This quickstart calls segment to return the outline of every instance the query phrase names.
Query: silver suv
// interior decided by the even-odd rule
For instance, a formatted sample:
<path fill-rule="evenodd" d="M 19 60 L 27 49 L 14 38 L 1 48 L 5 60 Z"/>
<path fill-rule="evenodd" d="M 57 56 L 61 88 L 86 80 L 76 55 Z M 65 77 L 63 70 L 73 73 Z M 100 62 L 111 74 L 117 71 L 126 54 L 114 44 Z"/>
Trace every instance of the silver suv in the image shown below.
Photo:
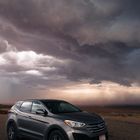
<path fill-rule="evenodd" d="M 31 100 L 21 101 L 17 102 L 11 109 L 9 112 L 8 116 L 7 125 L 7 132 L 8 140 L 17 140 L 21 138 L 22 137 L 31 137 L 32 139 L 47 140 L 106 140 L 108 139 L 107 128 L 105 123 L 103 119 L 99 116 L 95 114 L 91 114 L 87 112 L 81 110 L 77 107 L 65 101 L 59 100 L 38 100 L 34 99 L 36 100 Z"/>

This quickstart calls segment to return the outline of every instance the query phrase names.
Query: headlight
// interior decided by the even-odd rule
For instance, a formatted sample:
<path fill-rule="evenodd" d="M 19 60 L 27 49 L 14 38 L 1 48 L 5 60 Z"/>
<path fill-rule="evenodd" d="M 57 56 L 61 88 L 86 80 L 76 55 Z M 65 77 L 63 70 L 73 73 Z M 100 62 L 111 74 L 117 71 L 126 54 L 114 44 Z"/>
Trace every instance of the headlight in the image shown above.
<path fill-rule="evenodd" d="M 69 126 L 73 128 L 80 128 L 85 126 L 85 123 L 78 122 L 69 120 L 65 120 L 64 123 Z"/>

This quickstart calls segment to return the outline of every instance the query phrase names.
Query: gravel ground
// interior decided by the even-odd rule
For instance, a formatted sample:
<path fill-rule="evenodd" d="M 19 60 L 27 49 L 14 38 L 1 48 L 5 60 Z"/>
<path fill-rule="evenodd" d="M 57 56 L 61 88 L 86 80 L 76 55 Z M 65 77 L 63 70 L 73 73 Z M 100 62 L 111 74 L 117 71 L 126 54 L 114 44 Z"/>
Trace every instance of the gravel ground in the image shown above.
<path fill-rule="evenodd" d="M 106 120 L 108 125 L 109 133 L 110 140 L 140 140 L 140 124 L 135 123 L 125 122 L 117 120 L 112 119 L 108 119 Z M 7 140 L 6 137 L 5 128 L 5 124 L 7 117 L 6 115 L 0 115 L 0 140 Z"/>

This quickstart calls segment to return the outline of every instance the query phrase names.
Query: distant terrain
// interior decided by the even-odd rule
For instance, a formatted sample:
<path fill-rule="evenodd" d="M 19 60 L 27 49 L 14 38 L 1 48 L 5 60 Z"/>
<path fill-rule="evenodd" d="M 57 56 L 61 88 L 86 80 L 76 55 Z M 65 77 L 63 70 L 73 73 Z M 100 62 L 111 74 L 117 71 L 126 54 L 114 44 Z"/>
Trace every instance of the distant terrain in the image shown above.
<path fill-rule="evenodd" d="M 117 107 L 118 106 L 114 107 L 101 107 L 85 106 L 81 106 L 82 109 L 87 111 L 90 112 L 94 112 L 101 115 L 102 116 L 103 116 L 108 119 L 121 121 L 131 123 L 135 123 L 140 125 L 140 106 L 123 106 L 119 107 L 121 106 Z"/>
<path fill-rule="evenodd" d="M 104 117 L 107 123 L 109 131 L 109 140 L 140 140 L 140 108 L 138 107 L 101 107 L 85 106 L 81 106 L 82 109 L 86 111 L 98 113 Z M 6 106 L 4 105 L 0 105 L 0 140 L 7 140 L 6 136 L 5 125 L 7 117 L 7 115 L 6 114 L 11 105 Z M 3 112 L 4 111 L 6 112 Z"/>
<path fill-rule="evenodd" d="M 0 108 L 9 108 L 13 105 L 8 105 L 0 104 Z"/>
<path fill-rule="evenodd" d="M 0 104 L 0 114 L 7 114 L 9 109 L 10 109 L 12 105 L 6 105 Z"/>

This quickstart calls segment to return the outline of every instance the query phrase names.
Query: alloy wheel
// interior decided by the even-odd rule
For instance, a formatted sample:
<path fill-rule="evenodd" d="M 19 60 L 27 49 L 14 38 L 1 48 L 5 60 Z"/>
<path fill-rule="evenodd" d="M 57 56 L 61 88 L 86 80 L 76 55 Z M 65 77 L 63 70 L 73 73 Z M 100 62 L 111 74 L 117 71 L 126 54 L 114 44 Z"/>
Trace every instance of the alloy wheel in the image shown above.
<path fill-rule="evenodd" d="M 62 140 L 61 136 L 57 135 L 53 135 L 55 136 L 52 136 L 51 140 Z"/>
<path fill-rule="evenodd" d="M 10 140 L 14 140 L 15 138 L 15 130 L 14 126 L 10 125 L 12 126 L 9 126 L 8 131 L 8 139 Z"/>

